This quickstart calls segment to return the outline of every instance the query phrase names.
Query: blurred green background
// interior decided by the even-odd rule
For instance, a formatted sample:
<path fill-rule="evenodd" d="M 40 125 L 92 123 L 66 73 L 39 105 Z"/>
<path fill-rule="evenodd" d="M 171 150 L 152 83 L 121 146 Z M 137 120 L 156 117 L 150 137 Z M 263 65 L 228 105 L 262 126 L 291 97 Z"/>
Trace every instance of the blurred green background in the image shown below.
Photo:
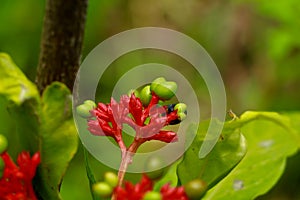
<path fill-rule="evenodd" d="M 298 0 L 279 0 L 272 2 L 265 0 L 188 0 L 184 1 L 174 0 L 154 0 L 150 1 L 138 0 L 90 0 L 89 4 L 83 52 L 83 58 L 97 45 L 102 41 L 115 34 L 128 29 L 146 26 L 156 26 L 170 28 L 186 34 L 199 42 L 208 52 L 219 68 L 225 84 L 227 95 L 228 105 L 235 113 L 239 114 L 246 110 L 300 111 L 300 4 Z M 39 49 L 45 2 L 38 0 L 19 1 L 15 0 L 2 0 L 0 8 L 0 52 L 9 53 L 16 63 L 33 82 L 35 80 L 36 70 L 39 54 Z M 82 161 L 82 146 L 79 151 L 66 175 L 66 178 L 62 185 L 62 194 L 65 199 L 88 199 L 88 185 Z M 260 199 L 295 199 L 300 198 L 299 192 L 297 190 L 300 186 L 300 156 L 296 155 L 288 161 L 287 170 L 278 185 L 268 194 Z M 130 68 L 146 61 L 155 61 L 176 66 L 180 61 L 162 58 L 157 55 L 150 59 L 143 53 L 137 53 L 121 59 L 112 64 L 116 67 L 110 69 L 112 74 L 104 82 L 103 88 L 110 91 L 115 81 Z M 0 98 L 0 117 L 1 121 L 0 132 L 8 135 L 9 139 L 15 141 L 14 126 L 5 108 L 6 101 Z M 205 85 L 199 84 L 198 92 L 205 91 Z M 188 68 L 182 68 L 187 77 L 191 73 Z M 203 104 L 209 104 L 208 99 L 202 98 Z M 97 171 L 97 161 L 93 161 Z M 108 98 L 109 92 L 102 96 Z M 98 170 L 99 179 L 102 171 Z M 15 155 L 13 149 L 9 150 Z"/>

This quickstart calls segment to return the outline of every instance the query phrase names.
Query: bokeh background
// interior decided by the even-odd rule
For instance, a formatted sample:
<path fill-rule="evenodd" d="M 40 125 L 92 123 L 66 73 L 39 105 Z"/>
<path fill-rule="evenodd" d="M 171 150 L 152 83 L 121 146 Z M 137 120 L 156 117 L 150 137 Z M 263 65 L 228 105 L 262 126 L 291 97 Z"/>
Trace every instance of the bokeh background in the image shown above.
<path fill-rule="evenodd" d="M 154 26 L 170 28 L 182 32 L 196 40 L 205 48 L 217 65 L 222 75 L 226 88 L 228 105 L 235 113 L 239 114 L 246 110 L 263 110 L 283 112 L 300 111 L 300 2 L 296 0 L 277 0 L 273 2 L 266 0 L 188 0 L 184 1 L 176 0 L 90 0 L 89 4 L 83 52 L 83 58 L 97 45 L 102 41 L 115 34 L 128 29 L 147 26 Z M 0 52 L 9 53 L 16 63 L 31 80 L 35 80 L 45 3 L 45 0 L 28 0 L 24 1 L 12 0 L 1 0 L 0 13 Z M 115 62 L 108 72 L 109 75 L 102 86 L 107 93 L 102 94 L 104 99 L 108 99 L 113 83 L 124 73 L 132 67 L 150 61 L 173 65 L 182 69 L 187 77 L 192 72 L 172 56 L 161 55 L 156 52 L 143 52 L 137 52 Z M 288 160 L 286 171 L 276 187 L 259 199 L 300 199 L 300 155 L 298 154 Z M 82 160 L 82 150 L 80 146 L 78 155 L 74 159 L 62 185 L 62 194 L 65 199 L 85 199 L 89 198 L 88 185 Z M 0 116 L 1 122 L 0 133 L 5 133 L 9 135 L 9 139 L 14 140 L 14 126 L 5 107 L 5 99 L 0 99 Z M 205 85 L 199 83 L 198 93 L 205 92 Z M 204 97 L 200 101 L 209 105 L 208 100 Z M 94 164 L 97 170 L 97 161 L 93 160 Z M 13 149 L 9 150 L 15 155 Z M 101 166 L 102 171 L 106 168 Z M 98 175 L 101 176 L 100 169 Z"/>

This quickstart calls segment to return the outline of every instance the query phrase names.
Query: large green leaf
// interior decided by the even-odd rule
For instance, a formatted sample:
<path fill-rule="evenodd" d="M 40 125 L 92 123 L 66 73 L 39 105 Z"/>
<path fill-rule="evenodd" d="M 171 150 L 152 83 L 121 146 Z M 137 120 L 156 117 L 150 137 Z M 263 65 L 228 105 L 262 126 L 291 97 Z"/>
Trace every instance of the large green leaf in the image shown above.
<path fill-rule="evenodd" d="M 0 94 L 9 101 L 9 111 L 15 123 L 17 133 L 20 138 L 20 143 L 18 151 L 24 150 L 28 150 L 32 153 L 37 151 L 41 152 L 42 163 L 40 165 L 35 180 L 35 184 L 38 188 L 39 196 L 43 199 L 60 199 L 59 190 L 63 175 L 67 168 L 70 161 L 73 157 L 77 150 L 77 145 L 78 141 L 76 131 L 72 117 L 71 100 L 71 95 L 66 86 L 60 83 L 54 83 L 46 89 L 41 100 L 37 89 L 35 85 L 27 79 L 25 75 L 18 68 L 7 54 L 0 53 Z"/>
<path fill-rule="evenodd" d="M 39 124 L 38 120 L 39 108 L 39 94 L 35 85 L 27 79 L 25 75 L 22 72 L 15 64 L 10 57 L 10 56 L 4 53 L 0 53 L 0 95 L 7 99 L 9 103 L 8 107 L 16 128 L 19 138 L 19 144 L 15 144 L 14 149 L 16 151 L 20 151 L 24 149 L 31 151 L 31 153 L 38 151 L 38 130 Z"/>
<path fill-rule="evenodd" d="M 237 127 L 233 128 L 227 123 L 225 123 L 222 133 L 222 136 L 217 143 L 211 152 L 204 158 L 199 159 L 199 152 L 209 125 L 209 121 L 205 121 L 200 123 L 198 131 L 196 125 L 192 125 L 187 132 L 188 135 L 192 135 L 197 134 L 193 142 L 184 155 L 183 161 L 179 165 L 178 169 L 178 173 L 181 183 L 184 184 L 194 179 L 199 178 L 205 181 L 209 186 L 209 187 L 223 177 L 242 159 L 246 152 L 246 142 L 244 136 L 240 133 L 240 129 Z"/>
<path fill-rule="evenodd" d="M 15 104 L 20 105 L 25 101 L 33 98 L 37 100 L 38 102 L 39 96 L 36 86 L 26 78 L 26 77 L 22 72 L 15 64 L 10 57 L 10 56 L 4 53 L 0 53 L 0 83 L 1 81 L 0 88 L 0 94 L 2 95 L 9 100 L 14 102 Z"/>
<path fill-rule="evenodd" d="M 298 148 L 298 138 L 293 129 L 291 128 L 289 118 L 283 116 L 276 113 L 266 112 L 247 112 L 240 117 L 242 118 L 232 121 L 231 126 L 234 127 L 240 127 L 247 140 L 248 146 L 248 150 L 243 160 L 221 181 L 207 192 L 203 199 L 207 200 L 211 199 L 215 200 L 220 199 L 224 200 L 229 199 L 252 199 L 267 192 L 278 180 L 284 170 L 286 158 L 296 152 Z"/>
<path fill-rule="evenodd" d="M 47 87 L 42 97 L 41 115 L 40 119 L 41 123 L 39 137 L 40 135 L 40 143 L 42 162 L 38 172 L 40 181 L 37 186 L 41 197 L 44 199 L 60 199 L 59 191 L 62 178 L 70 162 L 77 150 L 78 139 L 71 111 L 71 97 L 70 92 L 66 86 L 60 83 L 56 82 Z"/>

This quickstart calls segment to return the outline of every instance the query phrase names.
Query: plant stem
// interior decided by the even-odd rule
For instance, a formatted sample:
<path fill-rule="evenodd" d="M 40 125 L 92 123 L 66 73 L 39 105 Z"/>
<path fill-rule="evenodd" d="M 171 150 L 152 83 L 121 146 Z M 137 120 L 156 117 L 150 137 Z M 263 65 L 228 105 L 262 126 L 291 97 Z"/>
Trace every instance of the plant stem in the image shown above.
<path fill-rule="evenodd" d="M 122 153 L 122 160 L 120 166 L 118 175 L 119 181 L 119 182 L 118 186 L 122 186 L 125 174 L 127 170 L 128 166 L 132 161 L 133 157 L 136 152 L 138 148 L 141 144 L 142 142 L 140 140 L 136 140 L 136 138 L 134 141 L 127 150 L 126 152 Z"/>
<path fill-rule="evenodd" d="M 45 87 L 54 81 L 58 81 L 62 82 L 72 89 L 76 75 L 80 62 L 82 46 L 83 42 L 88 0 L 75 0 L 71 1 L 51 0 L 46 0 L 46 10 L 44 20 L 41 44 L 41 50 L 40 54 L 36 81 L 39 90 L 41 94 Z"/>
<path fill-rule="evenodd" d="M 136 139 L 135 137 L 135 140 L 133 142 L 126 151 L 122 151 L 122 160 L 119 168 L 118 177 L 119 181 L 118 186 L 120 186 L 120 188 L 123 184 L 124 178 L 129 164 L 133 162 L 132 161 L 133 157 L 136 152 L 138 148 L 144 141 L 141 139 Z M 114 194 L 112 197 L 112 200 L 115 200 L 116 198 L 116 196 Z"/>

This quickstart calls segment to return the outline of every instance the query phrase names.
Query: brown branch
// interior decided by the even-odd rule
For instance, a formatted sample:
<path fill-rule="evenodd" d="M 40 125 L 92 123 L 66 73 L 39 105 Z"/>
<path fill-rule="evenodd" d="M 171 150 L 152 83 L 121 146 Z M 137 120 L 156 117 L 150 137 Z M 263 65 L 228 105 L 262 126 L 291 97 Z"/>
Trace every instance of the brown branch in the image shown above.
<path fill-rule="evenodd" d="M 83 42 L 87 8 L 88 0 L 47 0 L 46 5 L 46 11 L 44 19 L 41 47 L 36 81 L 40 92 L 42 92 L 46 86 L 50 84 L 54 81 L 58 81 L 62 82 L 72 89 L 74 84 L 75 76 L 80 64 L 82 46 Z"/>

